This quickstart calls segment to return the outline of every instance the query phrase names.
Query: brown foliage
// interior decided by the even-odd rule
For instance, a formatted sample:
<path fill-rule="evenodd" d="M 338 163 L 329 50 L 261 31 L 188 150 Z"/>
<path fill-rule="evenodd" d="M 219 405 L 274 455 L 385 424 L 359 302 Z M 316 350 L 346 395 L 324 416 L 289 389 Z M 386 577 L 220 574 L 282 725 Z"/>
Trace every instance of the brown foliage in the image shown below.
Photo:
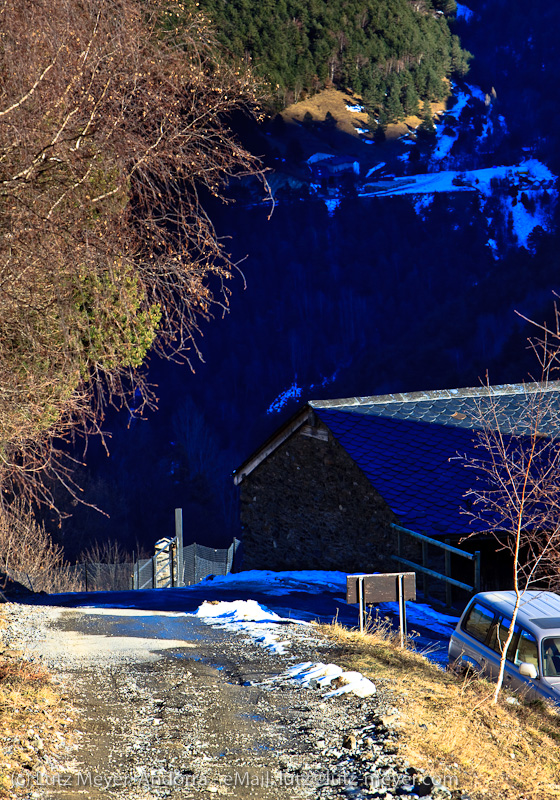
<path fill-rule="evenodd" d="M 17 493 L 52 504 L 52 497 L 40 478 L 49 469 L 72 491 L 71 468 L 53 447 L 53 437 L 65 434 L 79 422 L 88 430 L 96 429 L 106 404 L 122 402 L 136 393 L 136 406 L 154 401 L 138 369 L 150 348 L 170 357 L 198 352 L 194 339 L 200 319 L 209 317 L 215 304 L 226 307 L 232 267 L 198 198 L 201 187 L 218 197 L 222 185 L 234 175 L 259 174 L 259 165 L 236 141 L 227 126 L 227 116 L 239 108 L 254 110 L 257 98 L 251 77 L 222 64 L 206 20 L 174 2 L 127 0 L 6 0 L 0 8 L 0 301 L 0 488 L 4 502 Z M 214 296 L 209 280 L 219 289 Z"/>
<path fill-rule="evenodd" d="M 81 574 L 77 575 L 75 569 L 65 561 L 63 552 L 61 547 L 53 543 L 51 538 L 44 528 L 36 523 L 32 514 L 18 502 L 9 509 L 0 509 L 0 572 L 5 576 L 20 583 L 35 592 L 48 592 L 78 591 L 83 588 Z"/>

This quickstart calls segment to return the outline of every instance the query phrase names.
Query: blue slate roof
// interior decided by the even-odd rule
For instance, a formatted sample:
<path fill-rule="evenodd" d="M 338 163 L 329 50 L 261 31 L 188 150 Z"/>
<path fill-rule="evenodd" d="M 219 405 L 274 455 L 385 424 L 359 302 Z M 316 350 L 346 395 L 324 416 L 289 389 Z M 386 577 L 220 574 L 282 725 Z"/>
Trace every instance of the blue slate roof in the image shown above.
<path fill-rule="evenodd" d="M 539 432 L 558 436 L 557 416 L 560 412 L 560 382 L 553 382 L 544 387 L 538 384 L 500 386 L 489 389 L 483 387 L 408 394 L 309 402 L 312 408 L 391 507 L 404 526 L 431 536 L 462 535 L 482 527 L 460 511 L 465 505 L 464 495 L 474 482 L 473 471 L 466 468 L 463 462 L 455 458 L 459 453 L 474 457 L 475 430 L 480 427 L 480 412 L 493 407 L 495 426 L 507 435 L 522 436 L 529 433 L 528 423 L 531 407 L 546 391 L 546 412 L 539 424 Z"/>

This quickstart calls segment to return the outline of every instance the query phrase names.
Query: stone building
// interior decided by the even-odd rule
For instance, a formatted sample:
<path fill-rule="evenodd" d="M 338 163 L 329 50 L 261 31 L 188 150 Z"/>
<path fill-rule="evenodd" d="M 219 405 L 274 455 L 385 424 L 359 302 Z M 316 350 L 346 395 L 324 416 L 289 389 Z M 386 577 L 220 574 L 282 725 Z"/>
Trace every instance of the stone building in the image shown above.
<path fill-rule="evenodd" d="M 518 384 L 488 388 L 482 387 L 309 402 L 266 441 L 237 470 L 233 478 L 240 489 L 244 569 L 321 569 L 349 571 L 394 571 L 400 568 L 393 558 L 397 553 L 396 531 L 392 524 L 456 545 L 470 532 L 476 535 L 460 544 L 461 549 L 481 550 L 485 570 L 485 555 L 492 554 L 492 567 L 486 566 L 487 586 L 500 583 L 499 564 L 495 557 L 495 543 L 491 538 L 478 536 L 469 516 L 464 495 L 472 484 L 473 475 L 456 456 L 460 453 L 474 455 L 474 443 L 480 408 L 493 402 L 501 430 L 519 432 L 528 408 L 528 398 L 543 386 Z M 560 410 L 560 382 L 548 385 Z M 404 556 L 419 545 L 411 538 Z"/>

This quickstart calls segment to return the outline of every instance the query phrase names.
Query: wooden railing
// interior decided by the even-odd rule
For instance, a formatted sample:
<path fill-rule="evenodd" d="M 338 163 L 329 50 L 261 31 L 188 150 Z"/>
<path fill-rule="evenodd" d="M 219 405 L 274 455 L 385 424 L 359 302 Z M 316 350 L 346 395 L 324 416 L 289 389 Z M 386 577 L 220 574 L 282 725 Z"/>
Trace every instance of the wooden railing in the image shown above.
<path fill-rule="evenodd" d="M 470 553 L 453 546 L 447 541 L 442 541 L 416 532 L 392 523 L 392 527 L 397 533 L 397 555 L 392 556 L 393 560 L 413 570 L 422 574 L 423 594 L 426 601 L 429 596 L 429 581 L 430 577 L 434 578 L 445 583 L 446 595 L 446 606 L 452 606 L 452 587 L 456 587 L 471 593 L 476 593 L 480 591 L 481 580 L 480 575 L 480 551 Z M 470 585 L 451 577 L 451 555 L 459 556 L 473 562 L 473 581 Z M 402 536 L 403 534 L 421 542 L 422 563 L 418 564 L 402 556 Z M 435 547 L 441 549 L 444 553 L 444 574 L 429 567 L 429 547 Z"/>

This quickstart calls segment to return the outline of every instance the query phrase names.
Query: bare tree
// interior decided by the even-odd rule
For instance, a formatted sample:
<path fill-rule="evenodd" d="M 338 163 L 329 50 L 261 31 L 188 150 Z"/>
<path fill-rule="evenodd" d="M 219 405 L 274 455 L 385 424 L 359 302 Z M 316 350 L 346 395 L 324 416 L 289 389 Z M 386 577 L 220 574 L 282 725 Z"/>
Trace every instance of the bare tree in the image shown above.
<path fill-rule="evenodd" d="M 219 197 L 230 178 L 241 175 L 261 175 L 258 162 L 237 143 L 226 122 L 239 108 L 254 113 L 259 99 L 250 74 L 230 67 L 222 59 L 206 19 L 177 2 L 156 0 L 6 0 L 0 7 L 1 44 L 0 51 L 0 295 L 0 505 L 9 506 L 15 496 L 53 505 L 53 497 L 42 477 L 50 471 L 77 496 L 80 490 L 72 483 L 72 465 L 54 443 L 80 425 L 84 431 L 98 430 L 107 403 L 124 403 L 137 412 L 156 400 L 140 369 L 148 350 L 189 361 L 198 353 L 196 338 L 200 320 L 227 306 L 232 265 L 200 200 L 201 191 Z"/>
<path fill-rule="evenodd" d="M 515 418 L 503 413 L 502 404 L 503 395 L 487 382 L 483 396 L 476 401 L 473 424 L 476 429 L 475 456 L 462 456 L 464 464 L 474 472 L 472 488 L 465 495 L 470 508 L 465 512 L 478 521 L 477 527 L 495 538 L 498 548 L 509 552 L 512 560 L 512 579 L 515 601 L 512 616 L 506 637 L 499 644 L 501 654 L 499 674 L 492 702 L 497 702 L 503 680 L 508 649 L 513 638 L 517 615 L 526 591 L 532 587 L 547 588 L 558 586 L 560 574 L 560 382 L 548 379 L 558 353 L 533 341 L 532 346 L 538 354 L 543 370 L 541 380 L 528 382 L 523 388 L 521 413 Z"/>

